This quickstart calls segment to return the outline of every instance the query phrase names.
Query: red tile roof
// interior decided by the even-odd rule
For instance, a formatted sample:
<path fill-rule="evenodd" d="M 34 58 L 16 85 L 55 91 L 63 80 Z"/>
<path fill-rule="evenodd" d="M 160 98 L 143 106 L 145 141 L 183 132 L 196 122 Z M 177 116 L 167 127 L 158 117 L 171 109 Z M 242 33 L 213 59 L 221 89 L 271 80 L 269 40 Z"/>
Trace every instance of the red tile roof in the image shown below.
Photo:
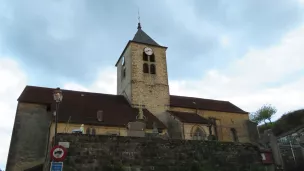
<path fill-rule="evenodd" d="M 174 95 L 170 95 L 170 106 L 175 107 L 189 108 L 196 109 L 215 111 L 223 112 L 227 112 L 244 114 L 248 114 L 248 112 L 246 112 L 228 101 L 222 101 L 209 99 L 205 99 L 192 97 L 178 96 Z"/>
<path fill-rule="evenodd" d="M 204 124 L 208 124 L 208 120 L 206 118 L 202 117 L 199 115 L 195 113 L 180 112 L 174 111 L 169 111 L 169 113 L 178 118 L 181 122 L 185 123 L 189 123 Z"/>
<path fill-rule="evenodd" d="M 126 127 L 127 124 L 132 121 L 135 121 L 138 113 L 138 109 L 132 108 L 124 97 L 120 95 L 114 95 L 95 93 L 85 92 L 66 90 L 62 90 L 63 94 L 63 99 L 60 105 L 58 118 L 59 122 L 67 122 L 70 116 L 71 118 L 70 123 L 87 124 L 109 126 L 113 126 Z M 53 89 L 49 88 L 29 86 L 26 86 L 24 90 L 18 99 L 19 102 L 33 103 L 50 105 L 52 110 L 56 109 L 55 108 L 55 104 L 53 98 Z M 153 122 L 156 122 L 159 128 L 163 129 L 167 127 L 160 121 L 151 113 L 145 109 L 143 111 L 145 116 L 147 117 L 147 128 L 153 128 Z M 103 113 L 103 122 L 97 121 L 97 111 L 102 109 Z"/>

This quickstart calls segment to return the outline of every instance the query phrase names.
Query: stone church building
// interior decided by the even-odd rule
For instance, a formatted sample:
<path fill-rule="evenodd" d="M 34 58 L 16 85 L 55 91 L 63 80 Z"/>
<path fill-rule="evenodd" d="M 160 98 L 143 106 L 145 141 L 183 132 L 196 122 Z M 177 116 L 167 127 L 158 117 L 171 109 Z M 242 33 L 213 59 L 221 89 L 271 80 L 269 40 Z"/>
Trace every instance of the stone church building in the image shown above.
<path fill-rule="evenodd" d="M 136 34 L 133 39 L 128 42 L 118 59 L 115 66 L 117 67 L 117 95 L 103 94 L 99 93 L 62 90 L 63 96 L 62 102 L 60 103 L 58 115 L 58 133 L 72 133 L 73 130 L 78 129 L 83 124 L 85 134 L 128 136 L 157 136 L 167 138 L 172 138 L 192 140 L 209 140 L 247 142 L 252 142 L 256 136 L 256 125 L 250 122 L 248 113 L 228 101 L 170 95 L 169 90 L 168 76 L 166 54 L 167 47 L 160 45 L 145 33 L 142 29 L 139 22 Z M 19 171 L 36 166 L 42 163 L 46 160 L 47 152 L 51 145 L 55 127 L 54 120 L 55 102 L 53 98 L 53 94 L 54 88 L 50 88 L 30 86 L 26 86 L 18 99 L 18 103 L 6 170 L 8 171 Z"/>

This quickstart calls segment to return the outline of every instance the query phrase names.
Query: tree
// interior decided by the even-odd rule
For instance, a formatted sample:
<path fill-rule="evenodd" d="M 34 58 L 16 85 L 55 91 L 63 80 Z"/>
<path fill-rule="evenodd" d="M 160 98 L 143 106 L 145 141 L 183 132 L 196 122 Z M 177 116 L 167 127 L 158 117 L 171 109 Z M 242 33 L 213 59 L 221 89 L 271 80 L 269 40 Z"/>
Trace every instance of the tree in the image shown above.
<path fill-rule="evenodd" d="M 253 118 L 258 121 L 258 123 L 262 122 L 263 121 L 267 126 L 266 120 L 268 120 L 272 125 L 271 118 L 277 111 L 278 110 L 274 107 L 268 104 L 266 105 L 264 105 L 254 113 L 254 117 Z"/>
<path fill-rule="evenodd" d="M 251 113 L 249 116 L 250 120 L 259 124 L 259 123 L 263 122 L 262 121 L 259 115 L 256 114 L 258 113 Z"/>

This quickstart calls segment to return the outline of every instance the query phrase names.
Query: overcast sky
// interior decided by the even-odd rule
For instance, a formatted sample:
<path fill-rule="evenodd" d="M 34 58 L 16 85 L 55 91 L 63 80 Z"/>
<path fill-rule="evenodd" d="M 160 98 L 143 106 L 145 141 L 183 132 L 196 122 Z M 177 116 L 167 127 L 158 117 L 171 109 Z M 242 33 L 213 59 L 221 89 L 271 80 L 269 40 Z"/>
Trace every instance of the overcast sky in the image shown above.
<path fill-rule="evenodd" d="M 28 0 L 24 1 L 10 0 L 0 0 L 0 138 L 0 168 L 4 168 L 6 161 L 16 108 L 16 100 L 26 85 L 54 87 L 116 94 L 116 72 L 115 64 L 126 44 L 136 34 L 138 7 L 140 11 L 140 16 L 143 30 L 158 43 L 168 47 L 167 54 L 170 89 L 171 94 L 192 96 L 230 101 L 244 110 L 249 112 L 253 112 L 262 105 L 268 103 L 273 105 L 279 109 L 274 120 L 286 112 L 303 108 L 304 82 L 304 0 L 237 0 L 233 1 L 215 0 L 157 0 L 153 1 L 139 0 L 120 1 L 116 0 L 107 1 L 93 0 Z"/>

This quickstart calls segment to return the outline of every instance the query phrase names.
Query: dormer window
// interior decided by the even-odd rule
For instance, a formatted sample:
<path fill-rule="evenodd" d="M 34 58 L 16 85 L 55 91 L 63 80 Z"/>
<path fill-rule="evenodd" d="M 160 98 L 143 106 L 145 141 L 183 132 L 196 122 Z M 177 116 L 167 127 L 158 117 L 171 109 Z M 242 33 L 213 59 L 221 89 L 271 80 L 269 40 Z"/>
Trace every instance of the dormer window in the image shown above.
<path fill-rule="evenodd" d="M 104 121 L 103 120 L 103 111 L 101 110 L 100 109 L 97 113 L 97 120 L 100 122 Z"/>

